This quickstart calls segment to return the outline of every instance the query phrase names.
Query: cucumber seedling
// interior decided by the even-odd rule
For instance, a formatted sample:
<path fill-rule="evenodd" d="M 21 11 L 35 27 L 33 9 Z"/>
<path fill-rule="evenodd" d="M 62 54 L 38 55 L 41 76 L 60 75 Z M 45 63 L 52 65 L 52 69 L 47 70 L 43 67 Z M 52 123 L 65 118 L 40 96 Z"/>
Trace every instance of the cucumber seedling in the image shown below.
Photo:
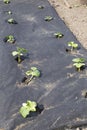
<path fill-rule="evenodd" d="M 6 21 L 10 24 L 17 24 L 17 22 L 12 18 L 11 18 Z"/>
<path fill-rule="evenodd" d="M 27 53 L 27 50 L 24 48 L 17 47 L 17 50 L 12 52 L 13 57 L 14 56 L 17 56 L 17 60 L 19 64 L 22 62 L 22 56 L 25 56 L 23 55 Z"/>
<path fill-rule="evenodd" d="M 54 33 L 54 36 L 57 38 L 61 38 L 65 35 L 61 34 L 63 33 L 58 32 Z"/>
<path fill-rule="evenodd" d="M 12 11 L 8 10 L 10 11 L 4 11 L 5 14 L 11 15 L 12 13 Z"/>
<path fill-rule="evenodd" d="M 13 35 L 9 35 L 4 38 L 4 42 L 8 42 L 9 43 L 14 44 L 16 40 L 15 39 Z"/>
<path fill-rule="evenodd" d="M 69 41 L 71 42 L 68 42 L 68 47 L 69 47 L 71 48 L 66 49 L 66 51 L 73 51 L 78 49 L 78 44 L 73 41 Z"/>
<path fill-rule="evenodd" d="M 4 0 L 2 1 L 6 4 L 9 4 L 10 2 L 10 0 Z"/>
<path fill-rule="evenodd" d="M 85 59 L 83 58 L 75 58 L 71 61 L 73 61 L 73 66 L 75 66 L 77 70 L 77 71 L 81 71 L 82 68 L 85 67 Z"/>
<path fill-rule="evenodd" d="M 26 78 L 24 82 L 27 84 L 29 84 L 29 83 L 32 79 L 36 77 L 40 77 L 41 74 L 39 70 L 35 67 L 31 67 L 30 70 L 29 70 L 25 72 L 26 76 Z"/>
<path fill-rule="evenodd" d="M 39 5 L 38 8 L 39 9 L 44 9 L 44 6 Z"/>
<path fill-rule="evenodd" d="M 12 11 L 11 12 L 10 10 L 5 12 L 9 15 L 13 14 L 12 13 Z"/>
<path fill-rule="evenodd" d="M 42 104 L 39 104 L 34 101 L 27 100 L 27 102 L 26 103 L 22 103 L 22 107 L 21 105 L 19 112 L 23 118 L 30 117 L 28 116 L 32 117 L 30 116 L 35 116 L 39 114 L 43 111 L 44 107 Z"/>
<path fill-rule="evenodd" d="M 45 16 L 44 20 L 49 22 L 49 21 L 53 20 L 53 17 L 49 16 Z"/>
<path fill-rule="evenodd" d="M 10 11 L 7 11 L 7 14 L 10 14 L 8 15 L 12 14 L 12 11 L 8 10 Z"/>
<path fill-rule="evenodd" d="M 26 118 L 30 113 L 31 112 L 36 112 L 36 109 L 37 103 L 33 101 L 27 100 L 27 102 L 26 103 L 22 103 L 22 106 L 19 111 L 23 118 Z"/>

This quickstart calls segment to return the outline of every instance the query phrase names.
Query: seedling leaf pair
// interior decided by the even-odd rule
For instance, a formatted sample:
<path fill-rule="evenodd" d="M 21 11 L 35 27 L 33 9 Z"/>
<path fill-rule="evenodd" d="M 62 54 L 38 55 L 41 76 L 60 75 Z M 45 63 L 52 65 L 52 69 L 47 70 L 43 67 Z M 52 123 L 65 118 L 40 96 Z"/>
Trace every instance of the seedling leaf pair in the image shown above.
<path fill-rule="evenodd" d="M 85 66 L 85 59 L 83 58 L 75 58 L 71 61 L 75 62 L 73 64 L 73 66 L 75 66 L 79 72 L 81 69 L 81 67 Z"/>
<path fill-rule="evenodd" d="M 74 63 L 73 65 L 77 67 L 75 68 L 79 68 L 78 69 L 85 65 L 85 63 Z"/>
<path fill-rule="evenodd" d="M 12 11 L 8 10 L 10 11 L 5 11 L 6 14 L 11 15 L 12 13 Z"/>
<path fill-rule="evenodd" d="M 55 35 L 54 36 L 57 38 L 62 38 L 64 35 L 62 33 L 58 32 L 53 34 Z"/>
<path fill-rule="evenodd" d="M 27 102 L 22 104 L 22 106 L 19 111 L 20 113 L 23 117 L 24 118 L 26 118 L 30 113 L 31 112 L 35 112 L 36 110 L 37 103 L 33 101 L 27 100 Z"/>
<path fill-rule="evenodd" d="M 13 13 L 11 11 L 7 11 L 7 12 L 9 15 Z"/>
<path fill-rule="evenodd" d="M 31 69 L 25 72 L 27 73 L 24 73 L 28 76 L 32 76 L 28 79 L 27 78 L 27 83 L 28 83 L 35 77 L 40 77 L 40 71 L 35 67 L 31 67 Z"/>
<path fill-rule="evenodd" d="M 9 35 L 5 37 L 5 42 L 11 43 L 11 44 L 15 42 L 15 39 L 13 35 Z"/>
<path fill-rule="evenodd" d="M 68 41 L 68 46 L 72 48 L 70 49 L 73 50 L 78 48 L 78 44 L 72 41 L 70 41 L 69 43 Z"/>
<path fill-rule="evenodd" d="M 40 71 L 35 67 L 30 67 L 32 68 L 28 71 L 26 73 L 27 76 L 31 75 L 37 77 L 41 76 L 40 75 Z"/>
<path fill-rule="evenodd" d="M 9 4 L 10 2 L 10 0 L 4 0 L 2 1 L 6 4 Z"/>
<path fill-rule="evenodd" d="M 27 53 L 27 50 L 23 48 L 17 47 L 17 50 L 12 52 L 13 57 L 14 56 L 18 56 L 18 63 L 22 62 L 21 61 L 21 56 L 22 56 Z"/>
<path fill-rule="evenodd" d="M 53 17 L 49 16 L 45 16 L 44 20 L 49 22 L 49 21 L 53 20 Z"/>
<path fill-rule="evenodd" d="M 40 5 L 39 4 L 38 9 L 43 9 L 45 7 Z"/>
<path fill-rule="evenodd" d="M 6 21 L 10 24 L 17 24 L 17 22 L 12 18 L 11 18 Z"/>
<path fill-rule="evenodd" d="M 78 63 L 84 63 L 85 61 L 85 59 L 83 58 L 75 58 L 71 61 Z"/>

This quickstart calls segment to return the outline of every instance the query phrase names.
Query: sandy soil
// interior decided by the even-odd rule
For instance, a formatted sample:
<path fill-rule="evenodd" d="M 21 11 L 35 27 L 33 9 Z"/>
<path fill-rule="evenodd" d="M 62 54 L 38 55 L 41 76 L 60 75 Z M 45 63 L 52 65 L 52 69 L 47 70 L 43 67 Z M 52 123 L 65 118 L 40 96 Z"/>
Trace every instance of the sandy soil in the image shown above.
<path fill-rule="evenodd" d="M 74 34 L 76 37 L 85 48 L 87 49 L 87 0 L 67 0 L 67 1 L 71 7 L 70 9 L 64 2 L 64 0 L 49 0 L 49 1 L 52 5 L 53 6 L 54 6 L 59 15 L 64 21 L 65 23 L 70 29 Z"/>

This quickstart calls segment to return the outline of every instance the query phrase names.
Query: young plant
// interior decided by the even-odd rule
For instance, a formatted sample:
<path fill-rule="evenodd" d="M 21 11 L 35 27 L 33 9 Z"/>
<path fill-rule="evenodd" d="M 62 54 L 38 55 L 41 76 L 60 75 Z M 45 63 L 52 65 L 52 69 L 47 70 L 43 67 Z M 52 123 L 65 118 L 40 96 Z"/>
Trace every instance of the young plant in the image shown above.
<path fill-rule="evenodd" d="M 21 61 L 21 56 L 22 56 L 27 53 L 27 50 L 23 48 L 17 47 L 17 50 L 12 52 L 13 57 L 14 56 L 17 56 L 18 58 L 18 63 L 21 63 L 22 59 Z"/>
<path fill-rule="evenodd" d="M 53 17 L 49 16 L 45 16 L 44 20 L 49 22 L 49 21 L 53 20 Z"/>
<path fill-rule="evenodd" d="M 38 6 L 38 9 L 43 9 L 45 7 L 43 6 Z"/>
<path fill-rule="evenodd" d="M 6 21 L 10 24 L 17 24 L 17 22 L 12 18 L 11 18 Z"/>
<path fill-rule="evenodd" d="M 31 112 L 36 112 L 36 109 L 37 103 L 33 101 L 27 100 L 27 102 L 22 104 L 22 106 L 19 111 L 20 113 L 23 117 L 24 118 L 26 118 L 30 113 Z"/>
<path fill-rule="evenodd" d="M 78 63 L 84 63 L 85 61 L 85 59 L 83 58 L 75 58 L 71 61 Z"/>
<path fill-rule="evenodd" d="M 28 84 L 34 77 L 40 77 L 40 71 L 35 67 L 31 67 L 31 69 L 27 71 L 26 70 L 26 74 L 25 72 L 26 76 L 32 76 L 29 78 L 27 78 L 25 82 Z"/>
<path fill-rule="evenodd" d="M 81 68 L 85 66 L 85 59 L 83 58 L 74 58 L 72 61 L 74 62 L 73 65 L 74 66 L 76 67 L 78 71 L 81 71 Z"/>
<path fill-rule="evenodd" d="M 68 47 L 71 47 L 71 51 L 78 48 L 78 44 L 72 41 L 70 42 L 68 42 Z"/>
<path fill-rule="evenodd" d="M 5 37 L 4 41 L 9 43 L 14 44 L 15 43 L 15 39 L 13 35 L 9 35 Z"/>
<path fill-rule="evenodd" d="M 6 4 L 9 4 L 10 2 L 10 0 L 4 0 L 2 1 Z"/>
<path fill-rule="evenodd" d="M 55 35 L 54 36 L 57 38 L 62 38 L 64 35 L 62 33 L 58 32 L 53 34 Z"/>
<path fill-rule="evenodd" d="M 13 13 L 9 10 L 10 11 L 6 11 L 6 13 L 10 15 L 11 14 Z"/>

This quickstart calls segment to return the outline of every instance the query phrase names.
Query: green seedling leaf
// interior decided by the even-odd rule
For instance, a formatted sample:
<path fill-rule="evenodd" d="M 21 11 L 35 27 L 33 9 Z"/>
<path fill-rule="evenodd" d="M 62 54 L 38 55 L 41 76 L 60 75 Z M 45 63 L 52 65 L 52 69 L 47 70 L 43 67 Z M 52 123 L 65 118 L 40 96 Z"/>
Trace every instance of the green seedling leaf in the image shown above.
<path fill-rule="evenodd" d="M 13 51 L 12 54 L 14 56 L 18 55 L 18 52 L 17 51 Z"/>
<path fill-rule="evenodd" d="M 85 66 L 85 59 L 83 58 L 74 58 L 72 61 L 74 62 L 73 65 L 74 66 L 78 69 L 79 72 L 81 68 L 81 67 Z"/>
<path fill-rule="evenodd" d="M 22 62 L 21 61 L 21 56 L 22 56 L 27 53 L 27 50 L 24 48 L 17 47 L 17 50 L 12 52 L 12 55 L 15 56 L 17 55 L 18 57 L 18 63 Z"/>
<path fill-rule="evenodd" d="M 53 34 L 55 35 L 54 36 L 57 38 L 62 38 L 64 35 L 62 33 L 58 32 Z"/>
<path fill-rule="evenodd" d="M 9 15 L 13 13 L 11 11 L 7 11 L 7 12 Z"/>
<path fill-rule="evenodd" d="M 29 106 L 30 111 L 36 111 L 36 109 L 37 103 L 33 101 L 28 100 L 27 103 L 28 108 Z"/>
<path fill-rule="evenodd" d="M 27 76 L 39 77 L 40 75 L 40 71 L 35 67 L 30 67 L 32 68 L 28 71 L 26 73 Z"/>
<path fill-rule="evenodd" d="M 32 72 L 33 71 L 37 70 L 37 68 L 35 67 L 31 67 Z"/>
<path fill-rule="evenodd" d="M 44 20 L 46 21 L 50 21 L 53 20 L 53 17 L 49 16 L 45 16 Z"/>
<path fill-rule="evenodd" d="M 72 61 L 76 63 L 84 63 L 85 61 L 85 59 L 83 58 L 74 58 Z"/>
<path fill-rule="evenodd" d="M 28 51 L 24 48 L 17 47 L 17 51 L 21 53 L 27 53 Z"/>
<path fill-rule="evenodd" d="M 13 23 L 15 21 L 13 20 L 15 19 L 12 18 L 8 19 L 9 24 L 10 23 Z"/>
<path fill-rule="evenodd" d="M 81 67 L 85 66 L 85 63 L 74 63 L 73 66 L 75 66 L 79 72 L 81 69 Z"/>
<path fill-rule="evenodd" d="M 15 42 L 15 39 L 13 35 L 8 35 L 10 36 L 6 36 L 5 39 L 6 42 L 13 43 Z"/>
<path fill-rule="evenodd" d="M 72 49 L 77 49 L 78 48 L 78 44 L 72 41 L 70 42 L 68 42 L 68 46 L 74 48 Z"/>
<path fill-rule="evenodd" d="M 9 4 L 10 2 L 10 0 L 4 0 L 2 1 L 6 4 Z"/>
<path fill-rule="evenodd" d="M 43 9 L 45 7 L 43 6 L 38 6 L 38 9 Z"/>
<path fill-rule="evenodd" d="M 35 112 L 36 110 L 37 103 L 33 101 L 28 100 L 27 102 L 22 104 L 22 106 L 19 111 L 20 113 L 23 117 L 24 118 L 26 118 L 30 113 L 31 112 Z"/>
<path fill-rule="evenodd" d="M 80 67 L 85 66 L 85 63 L 74 63 L 73 66 L 75 66 L 77 68 L 82 68 Z"/>
<path fill-rule="evenodd" d="M 22 106 L 20 109 L 20 114 L 24 117 L 22 118 L 26 118 L 27 115 L 29 115 L 29 109 L 26 107 Z"/>
<path fill-rule="evenodd" d="M 32 75 L 32 76 L 37 77 L 41 76 L 40 75 L 40 72 L 37 70 L 33 70 Z"/>
<path fill-rule="evenodd" d="M 12 14 L 12 11 L 8 10 L 10 11 L 4 11 L 5 13 L 9 15 Z"/>
<path fill-rule="evenodd" d="M 35 67 L 30 67 L 32 68 L 24 73 L 28 76 L 32 76 L 29 78 L 27 78 L 25 82 L 28 84 L 34 77 L 40 77 L 40 71 Z"/>
<path fill-rule="evenodd" d="M 10 24 L 17 24 L 17 22 L 12 18 L 11 18 L 6 21 Z"/>

